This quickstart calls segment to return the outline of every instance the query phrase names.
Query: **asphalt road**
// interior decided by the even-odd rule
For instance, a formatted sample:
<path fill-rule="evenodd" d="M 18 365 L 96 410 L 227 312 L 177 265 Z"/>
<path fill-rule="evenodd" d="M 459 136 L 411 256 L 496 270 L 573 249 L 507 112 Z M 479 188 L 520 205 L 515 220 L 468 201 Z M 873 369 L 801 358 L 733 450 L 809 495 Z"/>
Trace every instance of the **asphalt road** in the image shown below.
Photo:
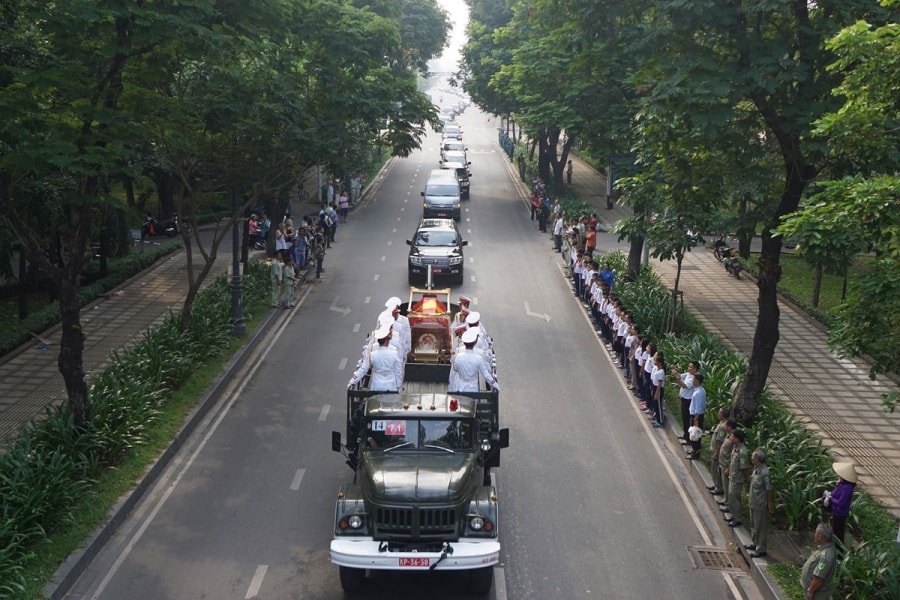
<path fill-rule="evenodd" d="M 511 429 L 511 444 L 494 475 L 501 498 L 502 563 L 496 568 L 493 598 L 521 600 L 559 598 L 729 597 L 729 573 L 695 568 L 687 546 L 722 546 L 720 533 L 703 525 L 717 517 L 694 510 L 682 457 L 672 455 L 637 411 L 568 288 L 547 237 L 537 233 L 511 181 L 507 163 L 494 145 L 497 122 L 471 109 L 461 116 L 473 171 L 471 200 L 465 203 L 460 229 L 467 240 L 465 283 L 453 291 L 472 296 L 497 349 L 503 424 Z M 234 384 L 155 487 L 66 597 L 141 600 L 328 599 L 345 597 L 328 554 L 336 489 L 353 474 L 330 448 L 331 430 L 344 431 L 345 387 L 366 337 L 388 296 L 407 294 L 405 242 L 421 215 L 420 193 L 429 170 L 437 167 L 439 137 L 431 133 L 421 151 L 395 163 L 368 204 L 353 212 L 326 258 L 324 280 L 310 288 L 296 309 L 285 311 Z M 377 575 L 363 598 L 466 598 L 465 578 L 454 574 Z"/>

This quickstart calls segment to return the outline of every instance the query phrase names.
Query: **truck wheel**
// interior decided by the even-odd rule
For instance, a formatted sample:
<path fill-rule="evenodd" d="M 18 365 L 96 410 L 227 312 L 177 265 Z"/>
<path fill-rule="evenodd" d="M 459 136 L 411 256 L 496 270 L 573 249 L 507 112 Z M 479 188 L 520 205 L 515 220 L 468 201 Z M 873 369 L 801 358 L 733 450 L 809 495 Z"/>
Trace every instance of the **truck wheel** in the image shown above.
<path fill-rule="evenodd" d="M 485 595 L 489 593 L 492 587 L 493 579 L 493 567 L 485 567 L 487 568 L 474 569 L 470 571 L 469 582 L 469 590 L 472 595 Z"/>
<path fill-rule="evenodd" d="M 346 592 L 354 592 L 358 591 L 362 588 L 365 571 L 366 570 L 340 566 L 339 569 L 340 578 L 342 589 Z"/>

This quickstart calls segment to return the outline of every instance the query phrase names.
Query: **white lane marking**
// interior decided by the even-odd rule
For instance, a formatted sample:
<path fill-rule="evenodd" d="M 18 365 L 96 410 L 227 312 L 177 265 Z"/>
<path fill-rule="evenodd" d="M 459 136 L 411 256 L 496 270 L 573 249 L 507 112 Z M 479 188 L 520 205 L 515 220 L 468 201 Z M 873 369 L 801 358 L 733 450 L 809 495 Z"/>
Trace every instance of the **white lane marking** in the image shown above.
<path fill-rule="evenodd" d="M 254 575 L 251 581 L 250 586 L 245 596 L 245 600 L 249 600 L 253 598 L 256 598 L 259 592 L 268 567 L 267 565 L 259 565 L 256 570 Z"/>
<path fill-rule="evenodd" d="M 472 275 L 471 277 L 471 281 L 474 282 L 478 281 L 476 280 L 476 276 Z"/>
<path fill-rule="evenodd" d="M 407 203 L 408 202 L 408 198 L 405 198 L 404 201 L 404 203 Z"/>
<path fill-rule="evenodd" d="M 306 469 L 301 468 L 296 471 L 294 476 L 290 485 L 290 490 L 295 491 L 299 489 L 300 485 L 305 474 Z"/>
<path fill-rule="evenodd" d="M 343 371 L 346 367 L 348 360 L 347 358 L 342 358 L 339 363 L 339 365 L 338 369 Z"/>
<path fill-rule="evenodd" d="M 399 222 L 400 220 L 401 222 L 401 217 L 398 217 L 396 220 Z"/>
<path fill-rule="evenodd" d="M 543 319 L 548 323 L 550 322 L 551 318 L 548 314 L 544 313 L 538 313 L 532 312 L 528 303 L 529 302 L 524 302 L 525 310 L 527 316 L 537 317 Z"/>
<path fill-rule="evenodd" d="M 495 600 L 507 600 L 506 582 L 504 569 L 501 567 L 494 567 L 494 582 Z"/>
<path fill-rule="evenodd" d="M 378 281 L 380 277 L 380 275 L 379 274 L 375 274 L 373 278 L 374 281 Z"/>
<path fill-rule="evenodd" d="M 731 593 L 733 598 L 737 600 L 743 598 L 743 596 L 737 587 L 734 581 L 733 576 L 729 573 L 722 573 L 724 579 Z"/>
<path fill-rule="evenodd" d="M 330 410 L 330 405 L 324 405 L 320 413 L 319 419 L 317 419 L 321 422 L 326 420 Z"/>
<path fill-rule="evenodd" d="M 471 234 L 472 232 L 471 228 L 468 228 L 467 231 L 468 234 Z"/>
<path fill-rule="evenodd" d="M 383 262 L 386 261 L 386 256 L 382 256 L 380 260 Z"/>
<path fill-rule="evenodd" d="M 388 246 L 391 246 L 392 244 L 392 240 L 389 240 L 387 243 Z"/>
<path fill-rule="evenodd" d="M 475 258 L 470 256 L 469 261 L 471 263 L 473 263 Z"/>
<path fill-rule="evenodd" d="M 102 594 L 124 562 L 136 546 L 164 505 L 207 444 L 242 393 L 262 365 L 266 363 L 267 356 L 292 321 L 291 317 L 284 319 L 273 335 L 273 343 L 265 347 L 250 369 L 247 377 L 243 378 L 232 392 L 230 397 L 215 418 L 204 436 L 166 488 L 146 518 L 123 549 L 91 597 L 92 600 L 97 600 Z M 298 307 L 302 305 L 314 287 L 310 285 L 297 303 Z M 160 480 L 160 485 L 169 480 L 169 475 L 165 474 Z"/>
<path fill-rule="evenodd" d="M 405 207 L 401 207 L 400 211 L 403 212 L 405 211 Z"/>
<path fill-rule="evenodd" d="M 662 442 L 654 435 L 650 423 L 641 412 L 637 402 L 628 402 L 638 417 L 647 436 L 652 442 L 660 463 L 668 474 L 684 505 L 701 536 L 704 545 L 713 545 L 713 540 L 693 503 L 687 494 L 682 483 L 675 473 L 662 449 Z M 623 397 L 630 398 L 632 393 L 627 389 L 623 379 L 615 377 L 622 391 Z M 603 351 L 599 352 L 612 364 L 612 359 L 605 350 L 604 341 L 597 336 L 596 341 Z M 589 330 L 593 330 L 593 324 L 590 319 L 590 313 L 586 311 L 581 311 L 584 318 L 588 324 Z M 561 274 L 567 282 L 569 278 L 565 274 L 564 267 L 560 262 L 559 266 Z"/>
<path fill-rule="evenodd" d="M 357 333 L 360 329 L 361 325 L 360 323 L 356 323 L 353 327 L 353 330 L 352 328 L 353 333 Z"/>
<path fill-rule="evenodd" d="M 392 231 L 392 233 L 396 233 L 397 232 L 397 228 L 393 228 Z M 390 245 L 390 242 L 389 243 Z"/>
<path fill-rule="evenodd" d="M 338 302 L 341 296 L 336 296 L 332 302 L 329 307 L 329 311 L 337 312 L 342 314 L 342 316 L 347 316 L 352 310 L 348 307 L 339 305 Z"/>
<path fill-rule="evenodd" d="M 367 296 L 366 298 L 365 296 L 364 303 L 366 304 L 370 303 L 371 299 L 371 296 Z"/>

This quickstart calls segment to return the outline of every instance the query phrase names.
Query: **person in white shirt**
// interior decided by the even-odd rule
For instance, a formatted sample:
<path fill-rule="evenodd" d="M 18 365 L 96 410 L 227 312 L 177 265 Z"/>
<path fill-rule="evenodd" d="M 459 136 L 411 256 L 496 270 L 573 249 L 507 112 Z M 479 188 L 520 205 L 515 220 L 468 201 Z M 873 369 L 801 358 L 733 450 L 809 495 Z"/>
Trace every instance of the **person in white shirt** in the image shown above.
<path fill-rule="evenodd" d="M 674 365 L 671 370 L 673 376 L 677 378 L 676 381 L 679 386 L 680 407 L 683 425 L 682 444 L 686 445 L 691 443 L 687 429 L 691 426 L 690 414 L 689 410 L 694 390 L 694 376 L 698 373 L 700 366 L 699 361 L 691 361 L 688 366 L 687 371 L 679 374 Z"/>
<path fill-rule="evenodd" d="M 359 382 L 371 368 L 372 372 L 368 389 L 372 391 L 378 391 L 397 392 L 401 389 L 403 381 L 403 373 L 402 364 L 399 354 L 390 344 L 392 328 L 385 324 L 372 333 L 372 337 L 377 340 L 378 345 L 370 352 L 366 356 L 352 376 L 348 383 L 348 388 Z"/>
<path fill-rule="evenodd" d="M 406 362 L 406 357 L 411 350 L 411 330 L 408 318 L 400 313 L 401 301 L 399 297 L 394 296 L 387 300 L 384 307 L 391 312 L 395 322 L 394 327 L 401 339 L 401 347 L 403 351 L 402 357 Z"/>
<path fill-rule="evenodd" d="M 499 390 L 499 385 L 496 379 L 492 374 L 485 361 L 485 357 L 475 350 L 478 337 L 478 330 L 470 327 L 462 336 L 462 342 L 465 347 L 455 356 L 450 369 L 456 373 L 456 392 L 476 392 L 480 391 L 479 373 L 484 381 L 494 389 Z"/>
<path fill-rule="evenodd" d="M 564 226 L 564 221 L 561 213 L 557 212 L 553 227 L 554 245 L 556 253 L 562 253 L 562 241 Z"/>

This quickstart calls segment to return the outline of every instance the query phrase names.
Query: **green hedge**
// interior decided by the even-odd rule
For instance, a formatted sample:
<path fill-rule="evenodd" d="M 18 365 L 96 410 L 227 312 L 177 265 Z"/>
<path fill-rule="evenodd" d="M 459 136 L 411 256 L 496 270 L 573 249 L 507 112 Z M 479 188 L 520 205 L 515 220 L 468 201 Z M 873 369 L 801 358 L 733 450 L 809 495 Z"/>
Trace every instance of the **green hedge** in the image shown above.
<path fill-rule="evenodd" d="M 199 295 L 193 307 L 191 327 L 184 333 L 178 329 L 178 315 L 171 314 L 158 326 L 148 331 L 132 349 L 115 357 L 110 365 L 92 386 L 90 392 L 92 419 L 85 429 L 77 429 L 67 405 L 48 409 L 46 418 L 29 422 L 14 441 L 8 442 L 0 460 L 0 597 L 16 597 L 25 589 L 22 573 L 35 547 L 52 528 L 66 521 L 71 507 L 84 497 L 96 479 L 120 460 L 125 453 L 147 441 L 147 433 L 170 394 L 188 379 L 198 364 L 223 352 L 233 338 L 230 320 L 231 294 L 227 277 L 223 275 Z M 267 296 L 269 275 L 265 264 L 250 262 L 244 279 L 243 294 L 244 306 L 250 306 Z"/>

